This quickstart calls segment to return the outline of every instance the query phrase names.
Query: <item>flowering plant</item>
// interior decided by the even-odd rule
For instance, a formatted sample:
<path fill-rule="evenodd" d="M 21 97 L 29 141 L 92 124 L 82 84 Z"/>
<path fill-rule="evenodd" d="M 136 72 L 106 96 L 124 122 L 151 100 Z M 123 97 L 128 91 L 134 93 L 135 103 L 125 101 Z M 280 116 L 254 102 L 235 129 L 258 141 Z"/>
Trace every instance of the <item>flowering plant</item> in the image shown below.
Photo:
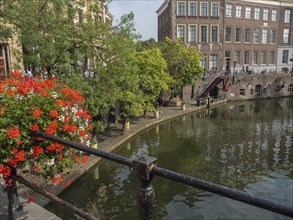
<path fill-rule="evenodd" d="M 84 144 L 89 145 L 90 134 L 89 133 L 92 128 L 90 122 L 91 117 L 83 107 L 84 98 L 80 94 L 80 92 L 71 89 L 63 83 L 59 82 L 54 79 L 45 80 L 22 77 L 20 71 L 12 71 L 10 77 L 0 82 L 0 172 L 6 179 L 10 174 L 10 167 L 23 167 L 30 161 L 34 162 L 34 171 L 41 171 L 42 174 L 49 175 L 53 172 L 57 172 L 77 161 L 76 153 L 75 151 L 57 143 L 31 136 L 29 131 L 40 131 L 72 141 Z"/>

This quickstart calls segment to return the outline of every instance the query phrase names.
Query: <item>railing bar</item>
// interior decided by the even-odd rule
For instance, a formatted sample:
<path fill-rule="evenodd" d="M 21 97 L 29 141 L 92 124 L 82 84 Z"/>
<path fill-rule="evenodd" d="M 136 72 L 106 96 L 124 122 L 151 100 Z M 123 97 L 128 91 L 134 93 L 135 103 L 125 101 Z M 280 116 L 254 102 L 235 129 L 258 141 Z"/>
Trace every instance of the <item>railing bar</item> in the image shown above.
<path fill-rule="evenodd" d="M 81 144 L 76 143 L 71 141 L 65 140 L 61 138 L 54 136 L 49 135 L 42 132 L 35 131 L 31 131 L 31 135 L 36 136 L 62 144 L 83 152 L 87 153 L 106 159 L 110 160 L 114 162 L 120 163 L 127 166 L 132 167 L 133 167 L 132 161 L 125 157 L 111 153 L 106 152 L 91 148 L 85 146 Z"/>
<path fill-rule="evenodd" d="M 171 180 L 188 185 L 205 190 L 206 191 L 210 192 L 239 201 L 245 203 L 252 205 L 271 211 L 284 215 L 291 217 L 293 217 L 293 208 L 278 204 L 274 202 L 267 200 L 258 198 L 254 196 L 236 190 L 230 189 L 226 187 L 215 184 L 202 180 L 189 176 L 155 166 L 154 166 L 151 171 L 152 174 Z"/>
<path fill-rule="evenodd" d="M 97 220 L 100 218 L 97 218 L 79 209 L 54 195 L 50 193 L 39 188 L 39 187 L 32 183 L 20 176 L 16 174 L 12 176 L 21 183 L 32 189 L 37 192 L 48 198 L 52 201 L 64 207 L 74 213 L 87 220 Z"/>

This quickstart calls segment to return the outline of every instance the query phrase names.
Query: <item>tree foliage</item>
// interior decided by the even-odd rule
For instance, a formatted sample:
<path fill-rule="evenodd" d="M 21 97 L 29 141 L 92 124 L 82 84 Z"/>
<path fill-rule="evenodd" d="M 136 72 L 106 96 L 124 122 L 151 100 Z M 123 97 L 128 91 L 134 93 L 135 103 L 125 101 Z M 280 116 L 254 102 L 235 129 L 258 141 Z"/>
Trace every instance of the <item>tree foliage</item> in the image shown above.
<path fill-rule="evenodd" d="M 143 106 L 144 110 L 150 111 L 154 111 L 156 107 L 158 97 L 168 90 L 169 90 L 169 85 L 173 82 L 171 77 L 167 72 L 167 64 L 165 60 L 162 56 L 161 51 L 157 48 L 153 48 L 151 49 L 147 49 L 137 52 L 137 55 L 135 57 L 135 63 L 139 69 L 139 73 L 140 81 L 139 88 L 143 93 Z"/>
<path fill-rule="evenodd" d="M 159 44 L 163 56 L 167 63 L 169 75 L 174 79 L 173 87 L 177 89 L 189 84 L 194 84 L 196 79 L 202 73 L 203 69 L 200 64 L 201 54 L 199 53 L 193 48 L 182 43 L 177 39 L 173 40 L 173 39 L 166 38 L 166 41 Z"/>
<path fill-rule="evenodd" d="M 155 109 L 156 101 L 162 93 L 168 90 L 170 86 L 180 88 L 185 85 L 193 83 L 202 70 L 199 64 L 200 56 L 196 51 L 175 40 L 168 40 L 159 44 L 153 39 L 145 41 L 139 41 L 139 37 L 135 32 L 133 17 L 133 13 L 122 16 L 119 24 L 112 26 L 104 22 L 97 23 L 92 13 L 88 13 L 80 17 L 79 8 L 74 4 L 78 1 L 62 0 L 0 0 L 0 18 L 1 22 L 0 33 L 0 39 L 7 39 L 17 32 L 24 51 L 24 60 L 26 67 L 30 66 L 36 71 L 45 65 L 49 74 L 56 74 L 59 80 L 65 81 L 71 88 L 80 90 L 85 98 L 85 107 L 93 117 L 95 130 L 98 131 L 102 129 L 101 119 L 106 115 L 113 114 L 118 109 L 121 116 L 125 119 L 130 116 L 137 116 L 144 111 L 151 111 Z M 101 11 L 98 4 L 92 4 L 90 12 Z M 85 0 L 79 0 L 82 5 Z"/>

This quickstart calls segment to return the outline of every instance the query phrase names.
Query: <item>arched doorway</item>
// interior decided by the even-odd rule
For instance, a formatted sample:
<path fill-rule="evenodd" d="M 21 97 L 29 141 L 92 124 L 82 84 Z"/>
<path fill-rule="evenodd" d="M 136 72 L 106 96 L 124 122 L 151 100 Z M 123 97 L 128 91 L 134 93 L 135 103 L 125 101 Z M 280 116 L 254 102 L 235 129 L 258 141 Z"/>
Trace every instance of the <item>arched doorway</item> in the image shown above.
<path fill-rule="evenodd" d="M 257 97 L 262 96 L 262 85 L 259 84 L 255 86 L 255 96 L 259 96 Z"/>

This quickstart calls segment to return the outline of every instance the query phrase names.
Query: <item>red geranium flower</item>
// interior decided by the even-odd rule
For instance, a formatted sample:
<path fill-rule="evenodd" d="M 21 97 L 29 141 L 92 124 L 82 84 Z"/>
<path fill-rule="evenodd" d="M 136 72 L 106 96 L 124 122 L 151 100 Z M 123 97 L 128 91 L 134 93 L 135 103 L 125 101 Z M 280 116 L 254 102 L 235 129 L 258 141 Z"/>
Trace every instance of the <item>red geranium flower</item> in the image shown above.
<path fill-rule="evenodd" d="M 11 128 L 13 129 L 8 129 L 8 131 L 6 132 L 8 132 L 7 136 L 9 139 L 18 138 L 20 136 L 20 132 L 18 128 Z"/>

